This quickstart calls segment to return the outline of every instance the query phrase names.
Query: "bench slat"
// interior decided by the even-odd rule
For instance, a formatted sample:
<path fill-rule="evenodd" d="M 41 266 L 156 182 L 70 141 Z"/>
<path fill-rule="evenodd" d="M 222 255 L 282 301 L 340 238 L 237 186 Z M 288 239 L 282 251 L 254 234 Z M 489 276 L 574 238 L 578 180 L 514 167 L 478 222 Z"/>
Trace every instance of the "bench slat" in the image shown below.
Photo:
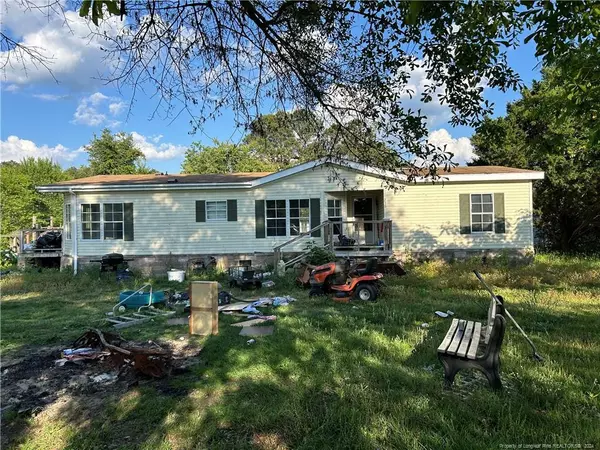
<path fill-rule="evenodd" d="M 465 330 L 464 336 L 456 354 L 460 357 L 465 357 L 470 343 L 473 331 L 474 325 L 474 321 L 468 321 Z"/>
<path fill-rule="evenodd" d="M 450 327 L 444 339 L 438 348 L 438 352 L 442 353 L 446 352 L 447 349 L 451 342 L 455 332 L 458 326 L 458 319 L 453 319 Z"/>
<path fill-rule="evenodd" d="M 476 355 L 479 344 L 481 337 L 481 327 L 482 329 L 481 323 L 477 322 L 475 324 L 473 333 L 470 345 L 466 356 L 469 359 L 476 359 Z"/>
<path fill-rule="evenodd" d="M 465 334 L 465 330 L 466 320 L 460 320 L 459 325 L 452 341 L 446 352 L 451 355 L 455 355 Z"/>

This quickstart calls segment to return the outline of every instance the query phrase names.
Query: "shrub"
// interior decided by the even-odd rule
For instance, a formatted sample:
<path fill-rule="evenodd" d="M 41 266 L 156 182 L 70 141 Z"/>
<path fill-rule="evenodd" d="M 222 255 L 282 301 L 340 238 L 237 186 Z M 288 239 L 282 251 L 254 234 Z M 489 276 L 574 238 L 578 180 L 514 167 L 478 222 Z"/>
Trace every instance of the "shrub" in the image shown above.
<path fill-rule="evenodd" d="M 334 252 L 318 245 L 313 241 L 309 241 L 306 246 L 305 249 L 309 251 L 306 260 L 307 263 L 313 265 L 319 265 L 327 263 L 333 261 L 335 261 L 336 257 Z"/>

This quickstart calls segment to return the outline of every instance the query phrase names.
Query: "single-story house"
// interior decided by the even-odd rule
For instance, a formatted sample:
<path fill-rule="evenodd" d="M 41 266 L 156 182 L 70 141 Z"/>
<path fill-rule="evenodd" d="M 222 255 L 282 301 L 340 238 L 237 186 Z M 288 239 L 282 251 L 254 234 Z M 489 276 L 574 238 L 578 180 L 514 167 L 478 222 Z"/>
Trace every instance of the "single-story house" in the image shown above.
<path fill-rule="evenodd" d="M 250 260 L 257 264 L 281 258 L 286 260 L 304 251 L 309 240 L 332 249 L 339 256 L 391 256 L 435 254 L 452 257 L 504 251 L 521 254 L 533 252 L 532 183 L 545 177 L 543 172 L 496 166 L 456 167 L 434 183 L 428 178 L 409 183 L 404 175 L 385 171 L 349 161 L 331 162 L 318 160 L 273 173 L 188 174 L 178 175 L 101 175 L 36 187 L 42 193 L 64 193 L 63 265 L 79 266 L 108 253 L 121 253 L 134 259 L 133 266 L 150 269 L 169 266 L 183 268 L 190 259 L 213 256 L 224 265 L 237 265 L 239 260 Z M 390 182 L 397 185 L 400 189 L 390 189 Z"/>

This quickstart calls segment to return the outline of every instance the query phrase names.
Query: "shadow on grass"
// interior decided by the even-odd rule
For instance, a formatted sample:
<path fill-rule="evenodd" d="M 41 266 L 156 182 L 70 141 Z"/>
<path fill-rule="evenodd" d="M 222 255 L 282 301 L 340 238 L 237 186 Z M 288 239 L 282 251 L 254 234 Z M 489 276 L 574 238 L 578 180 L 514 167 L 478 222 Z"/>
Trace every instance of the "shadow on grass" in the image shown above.
<path fill-rule="evenodd" d="M 189 373 L 134 388 L 125 394 L 106 397 L 90 411 L 89 398 L 72 398 L 55 411 L 62 431 L 58 438 L 48 430 L 49 439 L 61 440 L 44 446 L 84 449 L 109 448 L 264 448 L 493 448 L 519 440 L 525 442 L 592 442 L 598 413 L 588 392 L 594 393 L 591 361 L 598 351 L 588 344 L 597 334 L 600 318 L 587 310 L 556 311 L 543 304 L 521 298 L 511 304 L 511 295 L 504 295 L 509 309 L 534 340 L 548 361 L 538 366 L 528 359 L 529 351 L 516 330 L 509 323 L 502 356 L 502 377 L 511 381 L 516 390 L 498 395 L 486 389 L 477 389 L 467 399 L 442 390 L 442 370 L 435 353 L 451 321 L 434 317 L 433 311 L 451 309 L 462 319 L 485 321 L 489 298 L 485 293 L 471 289 L 432 289 L 394 284 L 378 304 L 335 304 L 328 299 L 309 299 L 301 292 L 297 304 L 274 311 L 278 316 L 273 336 L 258 338 L 254 345 L 247 345 L 238 328 L 230 327 L 232 317 L 220 317 L 220 335 L 207 338 L 201 356 L 204 364 L 193 367 Z M 32 428 L 21 440 L 24 448 L 42 447 L 39 432 Z M 419 328 L 422 322 L 430 323 L 428 329 Z M 47 428 L 56 429 L 53 421 Z"/>

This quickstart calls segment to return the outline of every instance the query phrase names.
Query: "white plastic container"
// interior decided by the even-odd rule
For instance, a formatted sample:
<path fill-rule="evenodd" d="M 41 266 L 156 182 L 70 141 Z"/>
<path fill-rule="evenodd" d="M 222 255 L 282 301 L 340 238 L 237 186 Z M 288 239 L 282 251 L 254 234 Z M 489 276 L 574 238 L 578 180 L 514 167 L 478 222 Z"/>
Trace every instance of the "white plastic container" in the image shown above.
<path fill-rule="evenodd" d="M 185 271 L 177 269 L 172 269 L 167 272 L 168 277 L 168 281 L 174 281 L 183 282 L 185 278 Z"/>

